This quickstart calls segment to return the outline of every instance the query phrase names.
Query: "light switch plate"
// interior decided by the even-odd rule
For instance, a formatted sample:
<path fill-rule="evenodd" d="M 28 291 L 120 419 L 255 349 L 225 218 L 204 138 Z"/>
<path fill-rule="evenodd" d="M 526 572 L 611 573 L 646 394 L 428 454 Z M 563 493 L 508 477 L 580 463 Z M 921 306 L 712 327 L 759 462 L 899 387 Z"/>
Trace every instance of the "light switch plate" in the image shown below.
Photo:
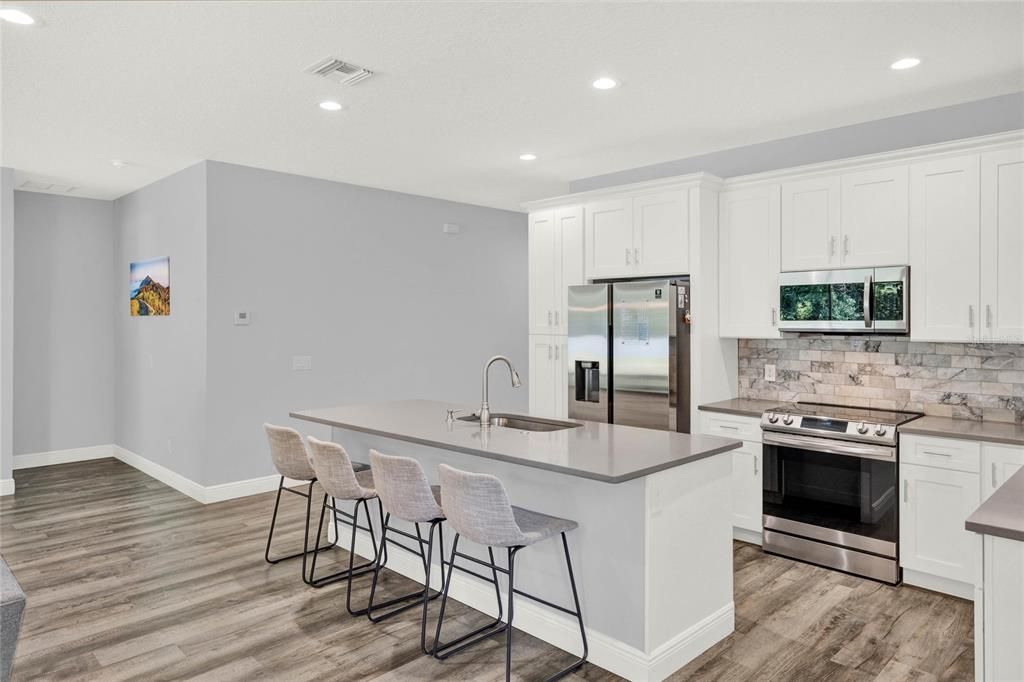
<path fill-rule="evenodd" d="M 292 369 L 295 371 L 307 371 L 312 369 L 312 363 L 311 356 L 292 356 Z"/>
<path fill-rule="evenodd" d="M 764 370 L 764 381 L 775 382 L 776 380 L 776 365 L 770 364 L 766 364 Z"/>

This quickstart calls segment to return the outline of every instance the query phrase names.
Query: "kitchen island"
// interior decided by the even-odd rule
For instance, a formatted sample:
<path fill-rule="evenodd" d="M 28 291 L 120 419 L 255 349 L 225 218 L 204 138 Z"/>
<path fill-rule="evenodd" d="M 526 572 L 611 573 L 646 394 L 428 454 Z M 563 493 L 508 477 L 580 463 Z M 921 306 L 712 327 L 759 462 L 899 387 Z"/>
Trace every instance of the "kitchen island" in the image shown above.
<path fill-rule="evenodd" d="M 580 527 L 569 535 L 593 663 L 631 680 L 663 679 L 733 631 L 731 508 L 731 457 L 723 454 L 742 445 L 739 441 L 591 422 L 555 431 L 530 431 L 446 418 L 448 410 L 468 411 L 464 405 L 419 400 L 354 405 L 294 412 L 291 417 L 332 426 L 332 439 L 344 446 L 354 461 L 368 462 L 369 449 L 418 459 L 432 482 L 437 483 L 439 464 L 496 475 L 503 481 L 514 505 L 578 521 Z M 559 604 L 571 599 L 559 543 L 542 543 L 525 550 L 517 564 L 517 587 Z M 579 634 L 573 618 L 523 599 L 516 604 L 516 627 L 556 646 L 579 654 Z M 493 589 L 469 575 L 454 575 L 451 596 L 487 614 L 496 614 Z M 422 582 L 422 565 L 414 558 L 395 551 L 387 567 Z M 356 548 L 366 557 L 371 553 L 369 538 L 360 538 Z M 464 542 L 468 551 L 486 557 L 486 550 Z M 446 552 L 450 549 L 451 533 L 446 535 Z"/>

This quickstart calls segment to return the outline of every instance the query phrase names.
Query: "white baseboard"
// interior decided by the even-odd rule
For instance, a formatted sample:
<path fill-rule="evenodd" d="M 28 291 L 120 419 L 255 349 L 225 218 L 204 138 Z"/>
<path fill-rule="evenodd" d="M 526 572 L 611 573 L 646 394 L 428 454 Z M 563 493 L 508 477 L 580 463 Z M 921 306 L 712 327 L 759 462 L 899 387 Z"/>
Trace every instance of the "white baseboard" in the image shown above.
<path fill-rule="evenodd" d="M 13 470 L 30 468 L 112 457 L 114 456 L 114 446 L 107 444 L 93 446 L 13 455 Z"/>
<path fill-rule="evenodd" d="M 9 479 L 0 479 L 0 496 L 14 495 L 15 490 L 15 482 L 13 478 Z"/>
<path fill-rule="evenodd" d="M 733 535 L 734 539 L 740 541 L 759 546 L 762 546 L 762 532 L 758 531 L 754 531 L 747 529 L 734 526 L 733 529 Z"/>
<path fill-rule="evenodd" d="M 975 586 L 970 583 L 954 580 L 904 568 L 903 573 L 903 582 L 907 584 L 973 601 L 975 597 Z"/>
<path fill-rule="evenodd" d="M 588 661 L 617 675 L 639 682 L 656 682 L 666 678 L 734 631 L 734 605 L 730 603 L 723 608 L 681 633 L 649 654 L 597 631 L 587 628 L 589 650 Z M 516 601 L 515 627 L 576 656 L 581 653 L 581 641 L 577 622 L 574 618 L 521 597 Z M 495 594 L 492 585 L 456 571 L 450 589 L 450 598 L 493 617 L 497 615 Z M 387 567 L 419 583 L 423 583 L 423 566 L 418 557 L 397 549 L 389 552 Z M 372 557 L 373 551 L 369 538 L 363 531 L 357 536 L 356 553 L 365 559 Z M 435 561 L 430 585 L 435 589 L 441 589 L 440 565 Z M 507 592 L 502 591 L 502 598 L 507 604 Z M 348 539 L 343 537 L 342 545 L 346 548 Z"/>

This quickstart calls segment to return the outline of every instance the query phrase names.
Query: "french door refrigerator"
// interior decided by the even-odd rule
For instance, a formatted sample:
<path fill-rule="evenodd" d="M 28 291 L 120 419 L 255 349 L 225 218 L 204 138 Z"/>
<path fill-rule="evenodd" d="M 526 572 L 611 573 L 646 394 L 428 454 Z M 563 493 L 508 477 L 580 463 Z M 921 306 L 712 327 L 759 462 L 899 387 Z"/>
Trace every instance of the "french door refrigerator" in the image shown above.
<path fill-rule="evenodd" d="M 573 286 L 568 288 L 568 415 L 571 418 L 690 433 L 690 343 L 689 324 L 690 286 L 687 278 L 675 278 Z"/>

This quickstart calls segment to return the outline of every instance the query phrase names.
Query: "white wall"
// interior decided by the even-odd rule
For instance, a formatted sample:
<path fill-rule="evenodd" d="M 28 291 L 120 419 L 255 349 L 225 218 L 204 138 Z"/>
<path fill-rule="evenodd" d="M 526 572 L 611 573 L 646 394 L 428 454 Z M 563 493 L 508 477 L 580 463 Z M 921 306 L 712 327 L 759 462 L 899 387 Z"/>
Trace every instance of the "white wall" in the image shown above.
<path fill-rule="evenodd" d="M 289 420 L 288 411 L 358 401 L 428 398 L 479 403 L 481 366 L 491 354 L 508 354 L 525 377 L 527 368 L 527 215 L 214 162 L 207 163 L 209 256 L 208 345 L 208 451 L 203 483 L 212 484 L 273 473 L 261 423 L 282 423 L 327 438 L 330 432 Z M 526 388 L 512 391 L 506 374 L 495 369 L 491 403 L 504 409 L 526 410 Z M 312 371 L 291 371 L 292 355 L 311 355 Z M 250 326 L 233 326 L 233 313 L 238 309 L 250 312 Z M 443 223 L 459 223 L 462 234 L 444 235 Z"/>
<path fill-rule="evenodd" d="M 13 203 L 14 171 L 10 168 L 0 168 L 0 494 L 11 494 L 14 485 L 12 476 L 13 458 L 13 345 L 14 292 L 13 288 L 14 244 L 14 208 Z"/>
<path fill-rule="evenodd" d="M 114 306 L 115 278 L 114 247 L 114 214 L 112 202 L 18 191 L 14 193 L 15 242 L 18 255 L 15 264 L 14 353 L 14 454 L 22 454 L 114 443 L 115 416 Z M 118 290 L 124 296 L 124 285 Z"/>
<path fill-rule="evenodd" d="M 206 419 L 206 340 L 207 276 L 206 249 L 206 164 L 200 163 L 114 201 L 116 229 L 115 250 L 115 289 L 110 299 L 115 321 L 116 355 L 116 444 L 199 483 L 203 478 Z M 162 256 L 170 256 L 171 315 L 164 317 L 131 317 L 129 313 L 129 263 Z"/>

